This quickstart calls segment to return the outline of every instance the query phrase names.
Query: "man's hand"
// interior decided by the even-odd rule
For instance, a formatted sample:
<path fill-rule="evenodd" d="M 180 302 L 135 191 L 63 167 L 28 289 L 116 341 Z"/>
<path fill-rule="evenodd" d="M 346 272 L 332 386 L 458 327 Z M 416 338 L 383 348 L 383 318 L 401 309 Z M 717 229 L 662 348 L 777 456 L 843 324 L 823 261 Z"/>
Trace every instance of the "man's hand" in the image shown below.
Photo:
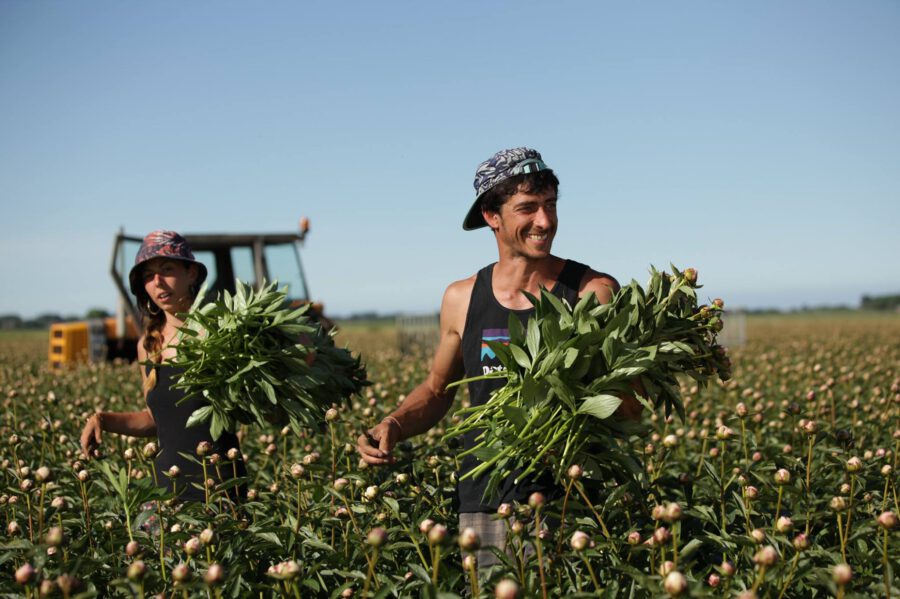
<path fill-rule="evenodd" d="M 400 427 L 395 419 L 386 419 L 358 437 L 357 449 L 364 461 L 371 465 L 383 465 L 395 463 L 396 459 L 392 454 L 392 450 L 400 438 Z"/>
<path fill-rule="evenodd" d="M 100 414 L 95 414 L 89 417 L 83 430 L 80 439 L 82 451 L 86 457 L 91 457 L 93 449 L 101 444 L 102 440 L 102 423 Z"/>

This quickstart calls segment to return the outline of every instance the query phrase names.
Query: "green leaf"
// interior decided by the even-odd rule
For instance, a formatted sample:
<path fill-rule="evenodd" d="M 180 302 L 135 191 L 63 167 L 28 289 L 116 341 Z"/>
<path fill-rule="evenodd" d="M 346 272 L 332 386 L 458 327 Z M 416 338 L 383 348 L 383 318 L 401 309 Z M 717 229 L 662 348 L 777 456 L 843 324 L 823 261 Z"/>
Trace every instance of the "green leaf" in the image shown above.
<path fill-rule="evenodd" d="M 527 372 L 531 367 L 531 360 L 526 352 L 519 347 L 510 343 L 508 349 L 518 365 Z"/>
<path fill-rule="evenodd" d="M 517 431 L 521 432 L 527 424 L 527 418 L 525 410 L 521 408 L 513 406 L 506 405 L 501 408 L 504 415 L 517 430 Z"/>
<path fill-rule="evenodd" d="M 214 408 L 212 405 L 207 405 L 195 410 L 188 419 L 185 426 L 188 428 L 201 424 L 209 418 Z"/>
<path fill-rule="evenodd" d="M 586 413 L 600 419 L 605 419 L 611 416 L 623 401 L 619 398 L 611 395 L 601 395 L 584 398 L 578 409 L 578 413 Z"/>
<path fill-rule="evenodd" d="M 527 337 L 526 341 L 529 352 L 532 358 L 536 358 L 540 350 L 540 346 L 541 338 L 539 325 L 536 319 L 530 319 L 527 328 Z"/>

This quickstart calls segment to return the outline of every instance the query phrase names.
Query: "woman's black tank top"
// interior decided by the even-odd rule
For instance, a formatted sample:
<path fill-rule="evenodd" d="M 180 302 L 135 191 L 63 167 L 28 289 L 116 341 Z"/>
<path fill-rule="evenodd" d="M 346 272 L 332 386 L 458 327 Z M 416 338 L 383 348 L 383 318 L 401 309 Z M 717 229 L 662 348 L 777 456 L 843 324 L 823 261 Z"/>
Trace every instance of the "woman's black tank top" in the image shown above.
<path fill-rule="evenodd" d="M 155 460 L 158 486 L 177 493 L 180 500 L 204 502 L 205 496 L 202 486 L 204 481 L 202 465 L 178 455 L 183 452 L 197 459 L 196 450 L 199 442 L 208 441 L 213 445 L 209 455 L 219 454 L 223 462 L 227 462 L 226 455 L 229 449 L 239 448 L 238 438 L 232 433 L 224 432 L 216 442 L 212 440 L 208 425 L 202 424 L 186 428 L 187 419 L 197 409 L 207 404 L 199 398 L 194 397 L 177 404 L 184 396 L 184 390 L 170 387 L 180 377 L 181 371 L 170 365 L 163 364 L 156 367 L 157 383 L 147 395 L 147 403 L 156 424 L 160 451 Z M 219 482 L 233 478 L 236 469 L 229 463 L 212 466 L 207 459 L 207 477 Z M 235 464 L 238 478 L 246 476 L 244 461 L 240 457 Z M 172 465 L 178 466 L 181 475 L 172 480 L 165 474 Z"/>
<path fill-rule="evenodd" d="M 502 365 L 486 342 L 490 340 L 504 342 L 509 340 L 508 324 L 510 312 L 516 314 L 525 326 L 534 309 L 511 310 L 502 306 L 494 295 L 492 285 L 493 264 L 480 270 L 477 274 L 471 296 L 462 338 L 462 351 L 466 378 L 482 375 L 494 370 L 502 369 Z M 512 482 L 517 477 L 515 473 L 500 485 L 498 495 L 486 503 L 482 501 L 487 482 L 486 475 L 459 481 L 457 487 L 460 513 L 475 512 L 494 512 L 500 504 L 516 501 L 525 502 L 531 493 L 537 491 L 548 493 L 553 490 L 553 481 L 549 476 L 535 480 L 522 481 L 517 485 Z M 567 260 L 551 292 L 574 306 L 578 299 L 578 292 L 581 280 L 588 269 L 586 265 Z M 470 382 L 468 387 L 472 406 L 486 403 L 493 391 L 503 386 L 504 378 Z M 468 455 L 461 460 L 459 478 L 476 467 L 479 462 L 474 456 Z M 476 429 L 463 436 L 463 448 L 468 449 L 477 445 L 475 439 L 479 433 Z"/>

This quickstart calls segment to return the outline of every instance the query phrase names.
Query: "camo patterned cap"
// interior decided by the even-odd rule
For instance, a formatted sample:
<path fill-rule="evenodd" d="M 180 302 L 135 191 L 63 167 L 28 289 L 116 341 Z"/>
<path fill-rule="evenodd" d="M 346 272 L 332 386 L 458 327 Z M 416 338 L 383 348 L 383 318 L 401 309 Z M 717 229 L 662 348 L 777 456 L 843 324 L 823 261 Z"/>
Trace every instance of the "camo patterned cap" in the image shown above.
<path fill-rule="evenodd" d="M 481 213 L 480 201 L 483 195 L 492 188 L 503 181 L 517 175 L 547 170 L 553 172 L 543 161 L 540 153 L 536 150 L 524 147 L 500 150 L 478 166 L 473 184 L 476 191 L 476 198 L 465 219 L 463 225 L 463 230 L 473 230 L 487 225 Z"/>
<path fill-rule="evenodd" d="M 155 258 L 164 258 L 173 259 L 195 264 L 199 267 L 199 274 L 196 284 L 199 289 L 207 277 L 207 268 L 201 263 L 195 260 L 192 250 L 185 239 L 179 234 L 173 231 L 156 230 L 145 236 L 137 254 L 134 265 L 129 274 L 130 290 L 137 296 L 139 290 L 143 289 L 142 274 L 142 266 L 147 262 Z"/>

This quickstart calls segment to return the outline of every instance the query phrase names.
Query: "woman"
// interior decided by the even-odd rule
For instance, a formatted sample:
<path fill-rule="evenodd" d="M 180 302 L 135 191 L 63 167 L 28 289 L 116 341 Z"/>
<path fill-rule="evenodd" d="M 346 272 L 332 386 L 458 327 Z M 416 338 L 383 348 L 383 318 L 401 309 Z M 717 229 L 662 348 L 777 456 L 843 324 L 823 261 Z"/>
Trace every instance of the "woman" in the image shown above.
<path fill-rule="evenodd" d="M 226 432 L 216 441 L 212 440 L 208 426 L 186 427 L 187 420 L 194 410 L 205 405 L 201 399 L 193 397 L 183 402 L 184 392 L 171 386 L 180 377 L 180 372 L 167 362 L 176 356 L 179 329 L 184 323 L 179 315 L 188 312 L 207 274 L 206 266 L 194 259 L 192 251 L 183 237 L 173 231 L 154 231 L 144 238 L 129 276 L 130 289 L 136 297 L 144 331 L 138 342 L 138 353 L 147 408 L 136 412 L 99 412 L 89 417 L 81 436 L 82 449 L 89 457 L 94 447 L 100 444 L 104 431 L 139 437 L 158 436 L 160 450 L 155 459 L 158 486 L 176 493 L 180 499 L 190 501 L 205 501 L 203 466 L 178 454 L 183 453 L 194 456 L 202 442 L 209 455 L 217 454 L 224 460 L 228 455 L 237 456 L 236 468 L 207 469 L 213 479 L 218 471 L 227 478 L 235 471 L 239 477 L 246 474 L 236 435 Z"/>

